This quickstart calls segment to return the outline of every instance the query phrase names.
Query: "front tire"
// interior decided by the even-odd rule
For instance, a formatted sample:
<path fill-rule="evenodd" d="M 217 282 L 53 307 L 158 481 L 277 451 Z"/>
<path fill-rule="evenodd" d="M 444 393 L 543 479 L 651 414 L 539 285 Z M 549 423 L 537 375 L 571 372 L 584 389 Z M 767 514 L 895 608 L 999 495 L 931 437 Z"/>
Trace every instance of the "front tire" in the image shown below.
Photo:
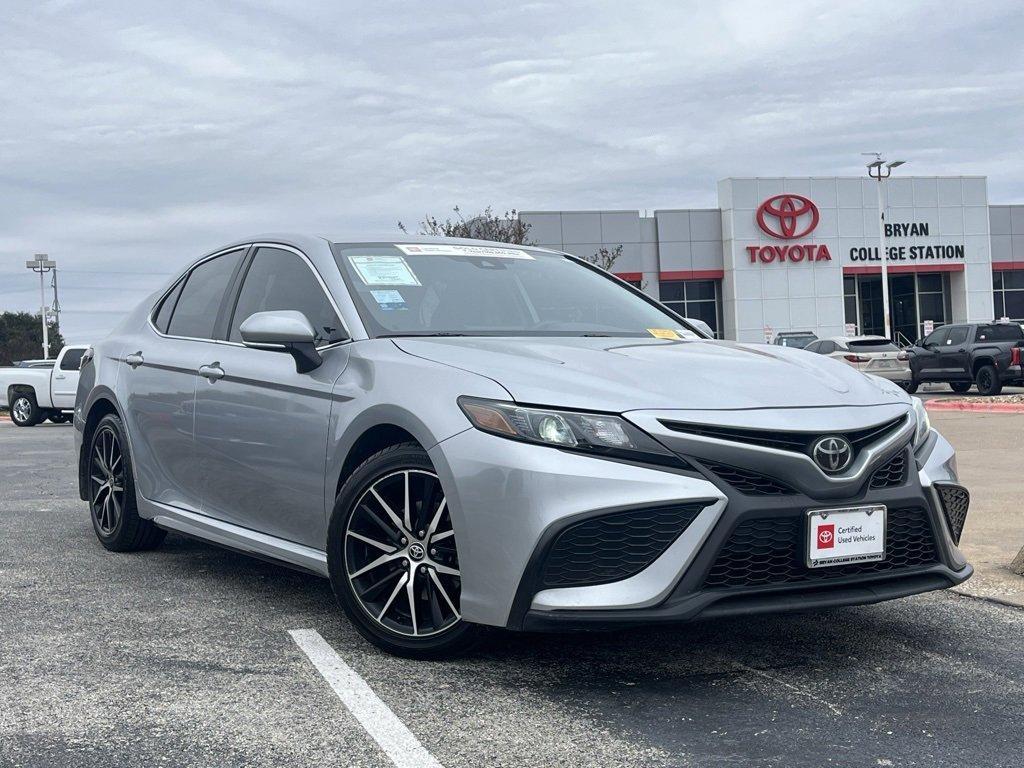
<path fill-rule="evenodd" d="M 479 641 L 483 628 L 463 621 L 460 610 L 461 578 L 455 534 L 443 489 L 426 452 L 416 443 L 403 443 L 386 448 L 367 459 L 347 480 L 337 497 L 328 532 L 328 563 L 331 585 L 341 606 L 358 631 L 373 644 L 394 655 L 425 659 L 448 658 L 464 653 Z"/>
<path fill-rule="evenodd" d="M 12 421 L 16 426 L 23 427 L 28 427 L 36 425 L 41 419 L 42 413 L 36 401 L 34 394 L 26 393 L 18 393 L 13 399 L 10 404 L 10 416 Z"/>
<path fill-rule="evenodd" d="M 997 369 L 992 365 L 985 365 L 978 369 L 976 376 L 976 382 L 979 393 L 986 396 L 994 396 L 1000 394 L 1002 386 Z"/>
<path fill-rule="evenodd" d="M 920 382 L 915 378 L 910 379 L 912 380 L 901 382 L 900 385 L 908 394 L 915 394 L 919 388 Z"/>
<path fill-rule="evenodd" d="M 949 384 L 951 389 L 954 393 L 961 394 L 966 393 L 972 387 L 972 382 L 953 382 Z"/>
<path fill-rule="evenodd" d="M 90 436 L 87 462 L 90 511 L 94 530 L 102 546 L 110 551 L 125 552 L 144 550 L 156 547 L 163 541 L 166 532 L 151 521 L 140 517 L 137 510 L 131 458 L 125 431 L 119 417 L 109 413 L 102 418 Z"/>

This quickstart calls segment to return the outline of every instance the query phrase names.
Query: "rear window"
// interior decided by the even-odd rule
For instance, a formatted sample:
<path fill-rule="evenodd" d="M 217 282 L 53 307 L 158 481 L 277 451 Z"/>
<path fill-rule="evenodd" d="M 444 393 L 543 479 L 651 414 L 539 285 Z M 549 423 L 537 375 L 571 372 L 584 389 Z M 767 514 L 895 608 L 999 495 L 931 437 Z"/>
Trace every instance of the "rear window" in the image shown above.
<path fill-rule="evenodd" d="M 1018 326 L 1014 324 L 1005 323 L 1001 324 L 985 325 L 978 326 L 976 338 L 977 341 L 1011 341 L 1024 340 L 1024 331 Z"/>
<path fill-rule="evenodd" d="M 860 352 L 898 352 L 899 348 L 893 343 L 886 339 L 869 339 L 867 340 L 850 341 L 847 346 L 851 351 Z"/>

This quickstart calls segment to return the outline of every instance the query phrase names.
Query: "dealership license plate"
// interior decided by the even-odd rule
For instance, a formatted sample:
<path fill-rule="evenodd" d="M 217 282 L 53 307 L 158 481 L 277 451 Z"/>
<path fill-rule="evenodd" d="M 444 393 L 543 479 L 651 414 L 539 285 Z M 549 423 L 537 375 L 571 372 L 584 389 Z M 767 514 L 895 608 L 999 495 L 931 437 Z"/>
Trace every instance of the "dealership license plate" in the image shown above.
<path fill-rule="evenodd" d="M 883 505 L 864 506 L 814 510 L 808 511 L 808 538 L 807 567 L 814 568 L 864 562 L 879 561 L 885 558 L 885 540 L 887 508 Z"/>

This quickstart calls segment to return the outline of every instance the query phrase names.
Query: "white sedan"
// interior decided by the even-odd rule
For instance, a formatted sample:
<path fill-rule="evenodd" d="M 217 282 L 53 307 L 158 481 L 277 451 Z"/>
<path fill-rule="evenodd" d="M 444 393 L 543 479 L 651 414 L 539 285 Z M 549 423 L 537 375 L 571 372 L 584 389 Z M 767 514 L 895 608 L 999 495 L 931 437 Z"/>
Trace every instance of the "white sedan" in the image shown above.
<path fill-rule="evenodd" d="M 840 360 L 862 372 L 880 376 L 903 386 L 909 385 L 912 378 L 908 354 L 885 337 L 865 335 L 850 337 L 829 337 L 817 340 L 805 347 L 806 351 L 829 356 Z"/>

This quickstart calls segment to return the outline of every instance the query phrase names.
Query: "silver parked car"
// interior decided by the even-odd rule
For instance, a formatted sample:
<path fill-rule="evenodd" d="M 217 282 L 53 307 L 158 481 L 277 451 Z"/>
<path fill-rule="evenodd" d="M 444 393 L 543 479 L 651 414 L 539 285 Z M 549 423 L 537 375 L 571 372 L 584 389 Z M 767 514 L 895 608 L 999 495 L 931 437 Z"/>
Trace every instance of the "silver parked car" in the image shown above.
<path fill-rule="evenodd" d="M 909 354 L 884 336 L 861 335 L 848 337 L 842 336 L 830 337 L 814 341 L 803 348 L 807 351 L 829 356 L 842 362 L 864 373 L 880 376 L 896 383 L 905 388 L 910 387 L 913 378 L 909 361 Z"/>
<path fill-rule="evenodd" d="M 868 603 L 955 585 L 973 572 L 958 548 L 969 496 L 958 483 L 953 448 L 930 427 L 922 404 L 893 385 L 833 360 L 794 349 L 706 340 L 670 311 L 612 276 L 569 255 L 530 247 L 426 238 L 361 240 L 276 235 L 242 240 L 198 259 L 95 346 L 83 365 L 75 416 L 82 493 L 101 544 L 116 552 L 154 547 L 169 529 L 328 576 L 342 607 L 364 637 L 392 652 L 423 657 L 449 655 L 470 646 L 487 626 L 532 630 L 617 626 L 779 610 Z"/>

